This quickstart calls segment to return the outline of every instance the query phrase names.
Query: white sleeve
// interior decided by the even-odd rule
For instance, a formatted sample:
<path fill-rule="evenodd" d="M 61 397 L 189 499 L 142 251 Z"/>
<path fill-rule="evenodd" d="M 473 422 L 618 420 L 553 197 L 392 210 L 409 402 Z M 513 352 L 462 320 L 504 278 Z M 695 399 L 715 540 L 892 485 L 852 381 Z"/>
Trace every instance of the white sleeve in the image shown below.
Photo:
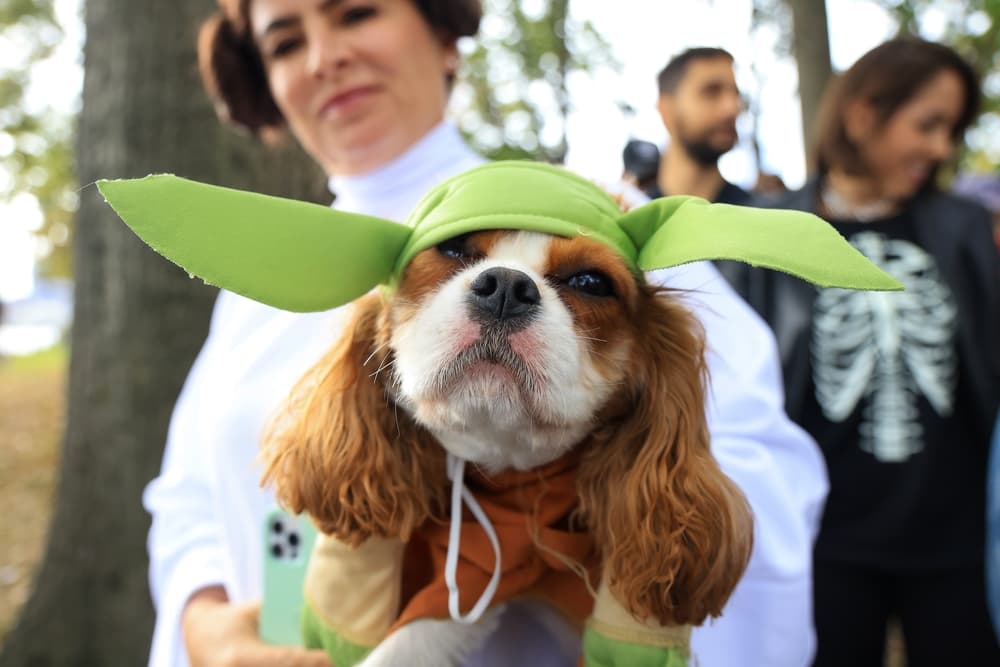
<path fill-rule="evenodd" d="M 181 614 L 190 596 L 200 588 L 224 583 L 220 518 L 216 516 L 208 448 L 201 438 L 198 413 L 205 404 L 206 382 L 213 371 L 213 357 L 225 349 L 227 293 L 222 292 L 216 302 L 209 335 L 186 380 L 172 414 L 161 472 L 145 489 L 142 503 L 153 518 L 147 544 L 150 561 L 150 584 L 157 615 L 149 662 L 150 667 L 187 667 L 188 661 L 181 631 Z"/>
<path fill-rule="evenodd" d="M 700 667 L 727 667 L 731 665 L 767 665 L 771 667 L 800 667 L 811 664 L 816 645 L 812 614 L 812 550 L 828 488 L 825 464 L 816 442 L 785 415 L 782 382 L 775 339 L 766 325 L 731 289 L 712 264 L 701 262 L 650 273 L 650 281 L 688 291 L 685 300 L 705 326 L 710 384 L 707 412 L 712 450 L 723 471 L 737 483 L 748 499 L 754 514 L 754 546 L 749 566 L 720 618 L 694 630 L 691 647 Z"/>

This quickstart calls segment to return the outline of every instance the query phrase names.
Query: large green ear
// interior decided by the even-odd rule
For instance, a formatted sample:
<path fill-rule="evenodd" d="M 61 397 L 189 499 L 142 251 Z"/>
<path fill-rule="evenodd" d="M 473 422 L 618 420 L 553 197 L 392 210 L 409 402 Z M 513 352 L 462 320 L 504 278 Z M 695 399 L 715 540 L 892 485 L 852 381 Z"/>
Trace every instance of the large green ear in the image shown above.
<path fill-rule="evenodd" d="M 877 267 L 852 246 L 829 224 L 812 214 L 796 211 L 713 204 L 696 197 L 677 196 L 657 199 L 629 212 L 619 221 L 639 249 L 639 267 L 644 270 L 663 268 L 700 260 L 729 259 L 790 273 L 821 286 L 871 290 L 902 290 L 901 283 Z"/>
<path fill-rule="evenodd" d="M 323 206 L 199 183 L 170 175 L 153 175 L 137 180 L 101 180 L 96 185 L 111 206 L 133 231 L 156 251 L 204 281 L 272 306 L 295 312 L 322 311 L 348 302 L 388 280 L 395 262 L 411 232 L 406 226 L 378 218 L 341 212 Z"/>

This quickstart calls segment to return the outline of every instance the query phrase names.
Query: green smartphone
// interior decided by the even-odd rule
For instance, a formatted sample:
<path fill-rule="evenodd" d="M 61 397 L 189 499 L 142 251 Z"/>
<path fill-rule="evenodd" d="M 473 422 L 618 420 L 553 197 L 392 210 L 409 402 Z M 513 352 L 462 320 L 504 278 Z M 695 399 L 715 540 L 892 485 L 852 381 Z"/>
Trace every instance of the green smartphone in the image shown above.
<path fill-rule="evenodd" d="M 268 644 L 302 646 L 300 622 L 304 599 L 303 591 L 306 569 L 316 536 L 316 529 L 307 515 L 293 515 L 277 508 L 268 514 L 263 529 L 263 595 L 259 623 L 260 638 Z"/>

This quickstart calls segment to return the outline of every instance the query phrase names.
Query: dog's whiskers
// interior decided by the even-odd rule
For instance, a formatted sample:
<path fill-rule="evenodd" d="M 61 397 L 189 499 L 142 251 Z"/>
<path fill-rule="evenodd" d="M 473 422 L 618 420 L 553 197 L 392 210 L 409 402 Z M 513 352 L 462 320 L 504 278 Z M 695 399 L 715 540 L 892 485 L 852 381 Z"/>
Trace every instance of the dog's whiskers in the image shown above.
<path fill-rule="evenodd" d="M 388 346 L 389 342 L 388 341 L 376 347 L 371 353 L 364 361 L 362 365 L 366 367 L 373 357 L 381 350 Z"/>
<path fill-rule="evenodd" d="M 379 366 L 374 373 L 369 374 L 373 381 L 377 381 L 378 377 L 382 370 L 395 364 L 395 358 L 391 354 L 387 353 L 383 358 Z"/>
<path fill-rule="evenodd" d="M 584 340 L 594 342 L 601 343 L 605 343 L 609 342 L 605 339 L 590 336 L 582 335 L 582 334 L 577 337 L 581 340 Z"/>
<path fill-rule="evenodd" d="M 399 409 L 398 403 L 393 402 L 393 412 L 394 420 L 396 427 L 397 431 L 397 435 L 401 435 L 401 427 L 399 421 L 398 413 Z M 387 402 L 389 400 L 387 395 Z"/>
<path fill-rule="evenodd" d="M 591 351 L 592 356 L 600 358 L 613 363 L 620 363 L 623 361 L 617 356 L 613 356 L 608 353 L 599 352 L 595 350 Z"/>

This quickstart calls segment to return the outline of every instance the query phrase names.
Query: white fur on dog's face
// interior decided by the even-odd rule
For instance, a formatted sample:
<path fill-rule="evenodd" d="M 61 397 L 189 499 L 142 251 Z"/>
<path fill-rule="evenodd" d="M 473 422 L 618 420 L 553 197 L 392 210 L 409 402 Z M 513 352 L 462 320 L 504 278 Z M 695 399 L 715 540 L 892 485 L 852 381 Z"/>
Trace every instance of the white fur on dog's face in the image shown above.
<path fill-rule="evenodd" d="M 625 377 L 632 338 L 626 327 L 611 340 L 609 323 L 634 294 L 634 280 L 614 254 L 585 239 L 569 240 L 531 232 L 493 232 L 476 234 L 425 251 L 415 259 L 390 307 L 388 342 L 394 354 L 394 398 L 454 454 L 494 471 L 506 468 L 529 469 L 558 458 L 590 431 L 594 416 Z M 473 293 L 474 281 L 491 268 L 517 271 L 518 280 L 529 280 L 536 288 L 527 316 L 504 319 L 485 314 Z M 611 287 L 611 295 L 592 289 L 602 281 Z"/>

